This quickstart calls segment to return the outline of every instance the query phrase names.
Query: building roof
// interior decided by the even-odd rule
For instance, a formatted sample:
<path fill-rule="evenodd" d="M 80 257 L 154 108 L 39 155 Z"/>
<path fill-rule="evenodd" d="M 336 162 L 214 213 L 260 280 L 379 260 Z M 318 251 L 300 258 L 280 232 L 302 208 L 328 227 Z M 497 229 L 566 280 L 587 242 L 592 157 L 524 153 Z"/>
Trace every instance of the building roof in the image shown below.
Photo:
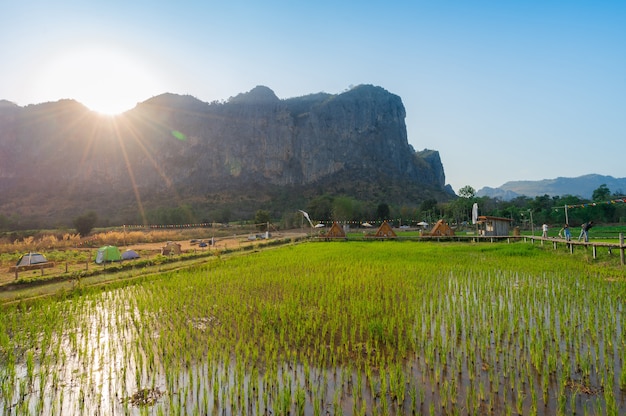
<path fill-rule="evenodd" d="M 498 217 L 492 216 L 479 216 L 478 219 L 479 222 L 490 221 L 501 221 L 512 222 L 513 220 L 509 218 Z"/>

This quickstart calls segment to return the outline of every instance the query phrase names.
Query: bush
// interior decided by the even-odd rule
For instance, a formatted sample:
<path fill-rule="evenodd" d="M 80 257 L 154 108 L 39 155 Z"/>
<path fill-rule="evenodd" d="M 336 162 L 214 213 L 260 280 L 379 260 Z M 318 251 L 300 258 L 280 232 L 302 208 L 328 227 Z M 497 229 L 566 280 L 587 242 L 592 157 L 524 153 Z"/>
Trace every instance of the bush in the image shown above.
<path fill-rule="evenodd" d="M 78 233 L 83 236 L 87 236 L 92 230 L 97 220 L 97 214 L 93 211 L 91 211 L 78 217 L 74 219 L 74 225 Z"/>

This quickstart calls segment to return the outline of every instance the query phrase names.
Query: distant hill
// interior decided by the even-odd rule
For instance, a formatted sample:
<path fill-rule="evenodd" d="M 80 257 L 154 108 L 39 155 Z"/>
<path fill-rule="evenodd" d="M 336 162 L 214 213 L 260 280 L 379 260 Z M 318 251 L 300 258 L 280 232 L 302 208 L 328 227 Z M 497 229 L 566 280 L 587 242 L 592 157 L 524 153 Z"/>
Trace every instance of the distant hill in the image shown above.
<path fill-rule="evenodd" d="M 137 105 L 134 109 L 115 117 L 100 116 L 72 99 L 23 107 L 0 100 L 0 214 L 25 227 L 71 225 L 72 219 L 92 209 L 108 224 L 141 223 L 146 214 L 176 209 L 193 213 L 196 221 L 215 220 L 215 211 L 228 212 L 233 219 L 251 218 L 257 209 L 266 209 L 273 215 L 305 207 L 306 202 L 322 194 L 350 196 L 365 203 L 416 206 L 425 199 L 445 200 L 455 195 L 446 183 L 443 166 L 436 150 L 415 151 L 408 142 L 405 121 L 406 112 L 400 97 L 376 86 L 362 85 L 336 95 L 322 93 L 280 100 L 269 87 L 260 86 L 222 102 L 205 103 L 189 95 L 162 94 Z"/>
<path fill-rule="evenodd" d="M 615 178 L 611 176 L 607 176 L 595 174 L 591 174 L 573 178 L 560 177 L 553 179 L 547 179 L 536 181 L 510 181 L 497 188 L 484 187 L 477 191 L 477 196 L 486 196 L 494 198 L 499 198 L 503 200 L 510 200 L 520 196 L 534 197 L 543 195 L 556 196 L 572 195 L 585 199 L 591 199 L 594 190 L 605 184 L 612 193 L 624 194 L 626 191 L 626 178 Z"/>

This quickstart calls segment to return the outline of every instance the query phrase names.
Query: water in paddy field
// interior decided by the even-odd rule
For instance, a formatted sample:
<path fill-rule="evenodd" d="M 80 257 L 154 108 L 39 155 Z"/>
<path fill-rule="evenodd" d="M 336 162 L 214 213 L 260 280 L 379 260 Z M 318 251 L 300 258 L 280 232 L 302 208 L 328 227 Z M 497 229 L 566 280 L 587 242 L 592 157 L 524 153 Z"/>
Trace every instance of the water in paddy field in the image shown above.
<path fill-rule="evenodd" d="M 277 345 L 256 345 L 252 342 L 224 342 L 220 337 L 235 329 L 226 328 L 218 308 L 209 307 L 202 316 L 181 307 L 176 323 L 154 299 L 148 304 L 136 300 L 145 289 L 139 286 L 60 302 L 42 303 L 29 309 L 12 311 L 7 321 L 22 323 L 8 330 L 0 351 L 0 408 L 3 414 L 175 414 L 302 414 L 453 414 L 457 412 L 473 414 L 569 414 L 626 413 L 624 362 L 623 305 L 609 300 L 601 309 L 559 307 L 548 300 L 558 294 L 558 287 L 546 280 L 544 287 L 523 298 L 523 308 L 512 300 L 526 283 L 512 284 L 498 296 L 489 296 L 489 302 L 480 299 L 483 287 L 475 283 L 451 280 L 447 293 L 420 306 L 406 342 L 384 336 L 385 320 L 373 322 L 368 328 L 372 335 L 380 334 L 380 342 L 354 342 L 346 328 L 346 336 L 335 333 L 317 346 L 285 349 Z M 547 293 L 546 299 L 536 294 Z"/>

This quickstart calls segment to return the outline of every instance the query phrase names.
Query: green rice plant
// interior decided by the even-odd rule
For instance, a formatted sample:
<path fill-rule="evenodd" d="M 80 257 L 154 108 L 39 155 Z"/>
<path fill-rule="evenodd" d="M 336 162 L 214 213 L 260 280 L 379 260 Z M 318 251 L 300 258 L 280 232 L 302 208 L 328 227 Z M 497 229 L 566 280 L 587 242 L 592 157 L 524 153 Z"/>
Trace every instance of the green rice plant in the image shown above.
<path fill-rule="evenodd" d="M 156 405 L 170 413 L 191 413 L 202 410 L 253 413 L 255 408 L 276 409 L 291 389 L 290 411 L 298 407 L 298 389 L 305 391 L 306 405 L 321 414 L 322 404 L 352 400 L 353 413 L 396 413 L 408 390 L 412 408 L 426 404 L 425 391 L 431 390 L 428 405 L 444 406 L 451 412 L 464 403 L 468 408 L 483 403 L 486 408 L 516 411 L 530 393 L 530 408 L 536 408 L 540 392 L 547 406 L 552 391 L 562 393 L 569 407 L 582 406 L 573 390 L 558 387 L 577 374 L 585 386 L 601 383 L 604 393 L 596 396 L 601 409 L 625 410 L 605 389 L 622 389 L 623 363 L 612 360 L 624 354 L 624 320 L 619 301 L 626 293 L 623 280 L 606 280 L 593 266 L 574 264 L 568 259 L 519 245 L 408 244 L 358 243 L 343 244 L 304 244 L 249 255 L 183 271 L 165 273 L 160 278 L 104 289 L 86 289 L 73 297 L 7 309 L 0 319 L 0 359 L 2 363 L 2 397 L 16 403 L 22 378 L 41 384 L 46 377 L 53 392 L 50 408 L 67 409 L 74 406 L 68 378 L 84 387 L 85 409 L 106 408 L 112 412 L 132 411 L 132 404 L 119 405 L 109 397 L 127 397 L 143 386 L 161 387 L 169 393 Z M 25 398 L 34 409 L 42 396 L 35 393 Z M 96 393 L 101 387 L 111 392 L 106 400 Z M 499 395 L 499 385 L 514 394 Z"/>

